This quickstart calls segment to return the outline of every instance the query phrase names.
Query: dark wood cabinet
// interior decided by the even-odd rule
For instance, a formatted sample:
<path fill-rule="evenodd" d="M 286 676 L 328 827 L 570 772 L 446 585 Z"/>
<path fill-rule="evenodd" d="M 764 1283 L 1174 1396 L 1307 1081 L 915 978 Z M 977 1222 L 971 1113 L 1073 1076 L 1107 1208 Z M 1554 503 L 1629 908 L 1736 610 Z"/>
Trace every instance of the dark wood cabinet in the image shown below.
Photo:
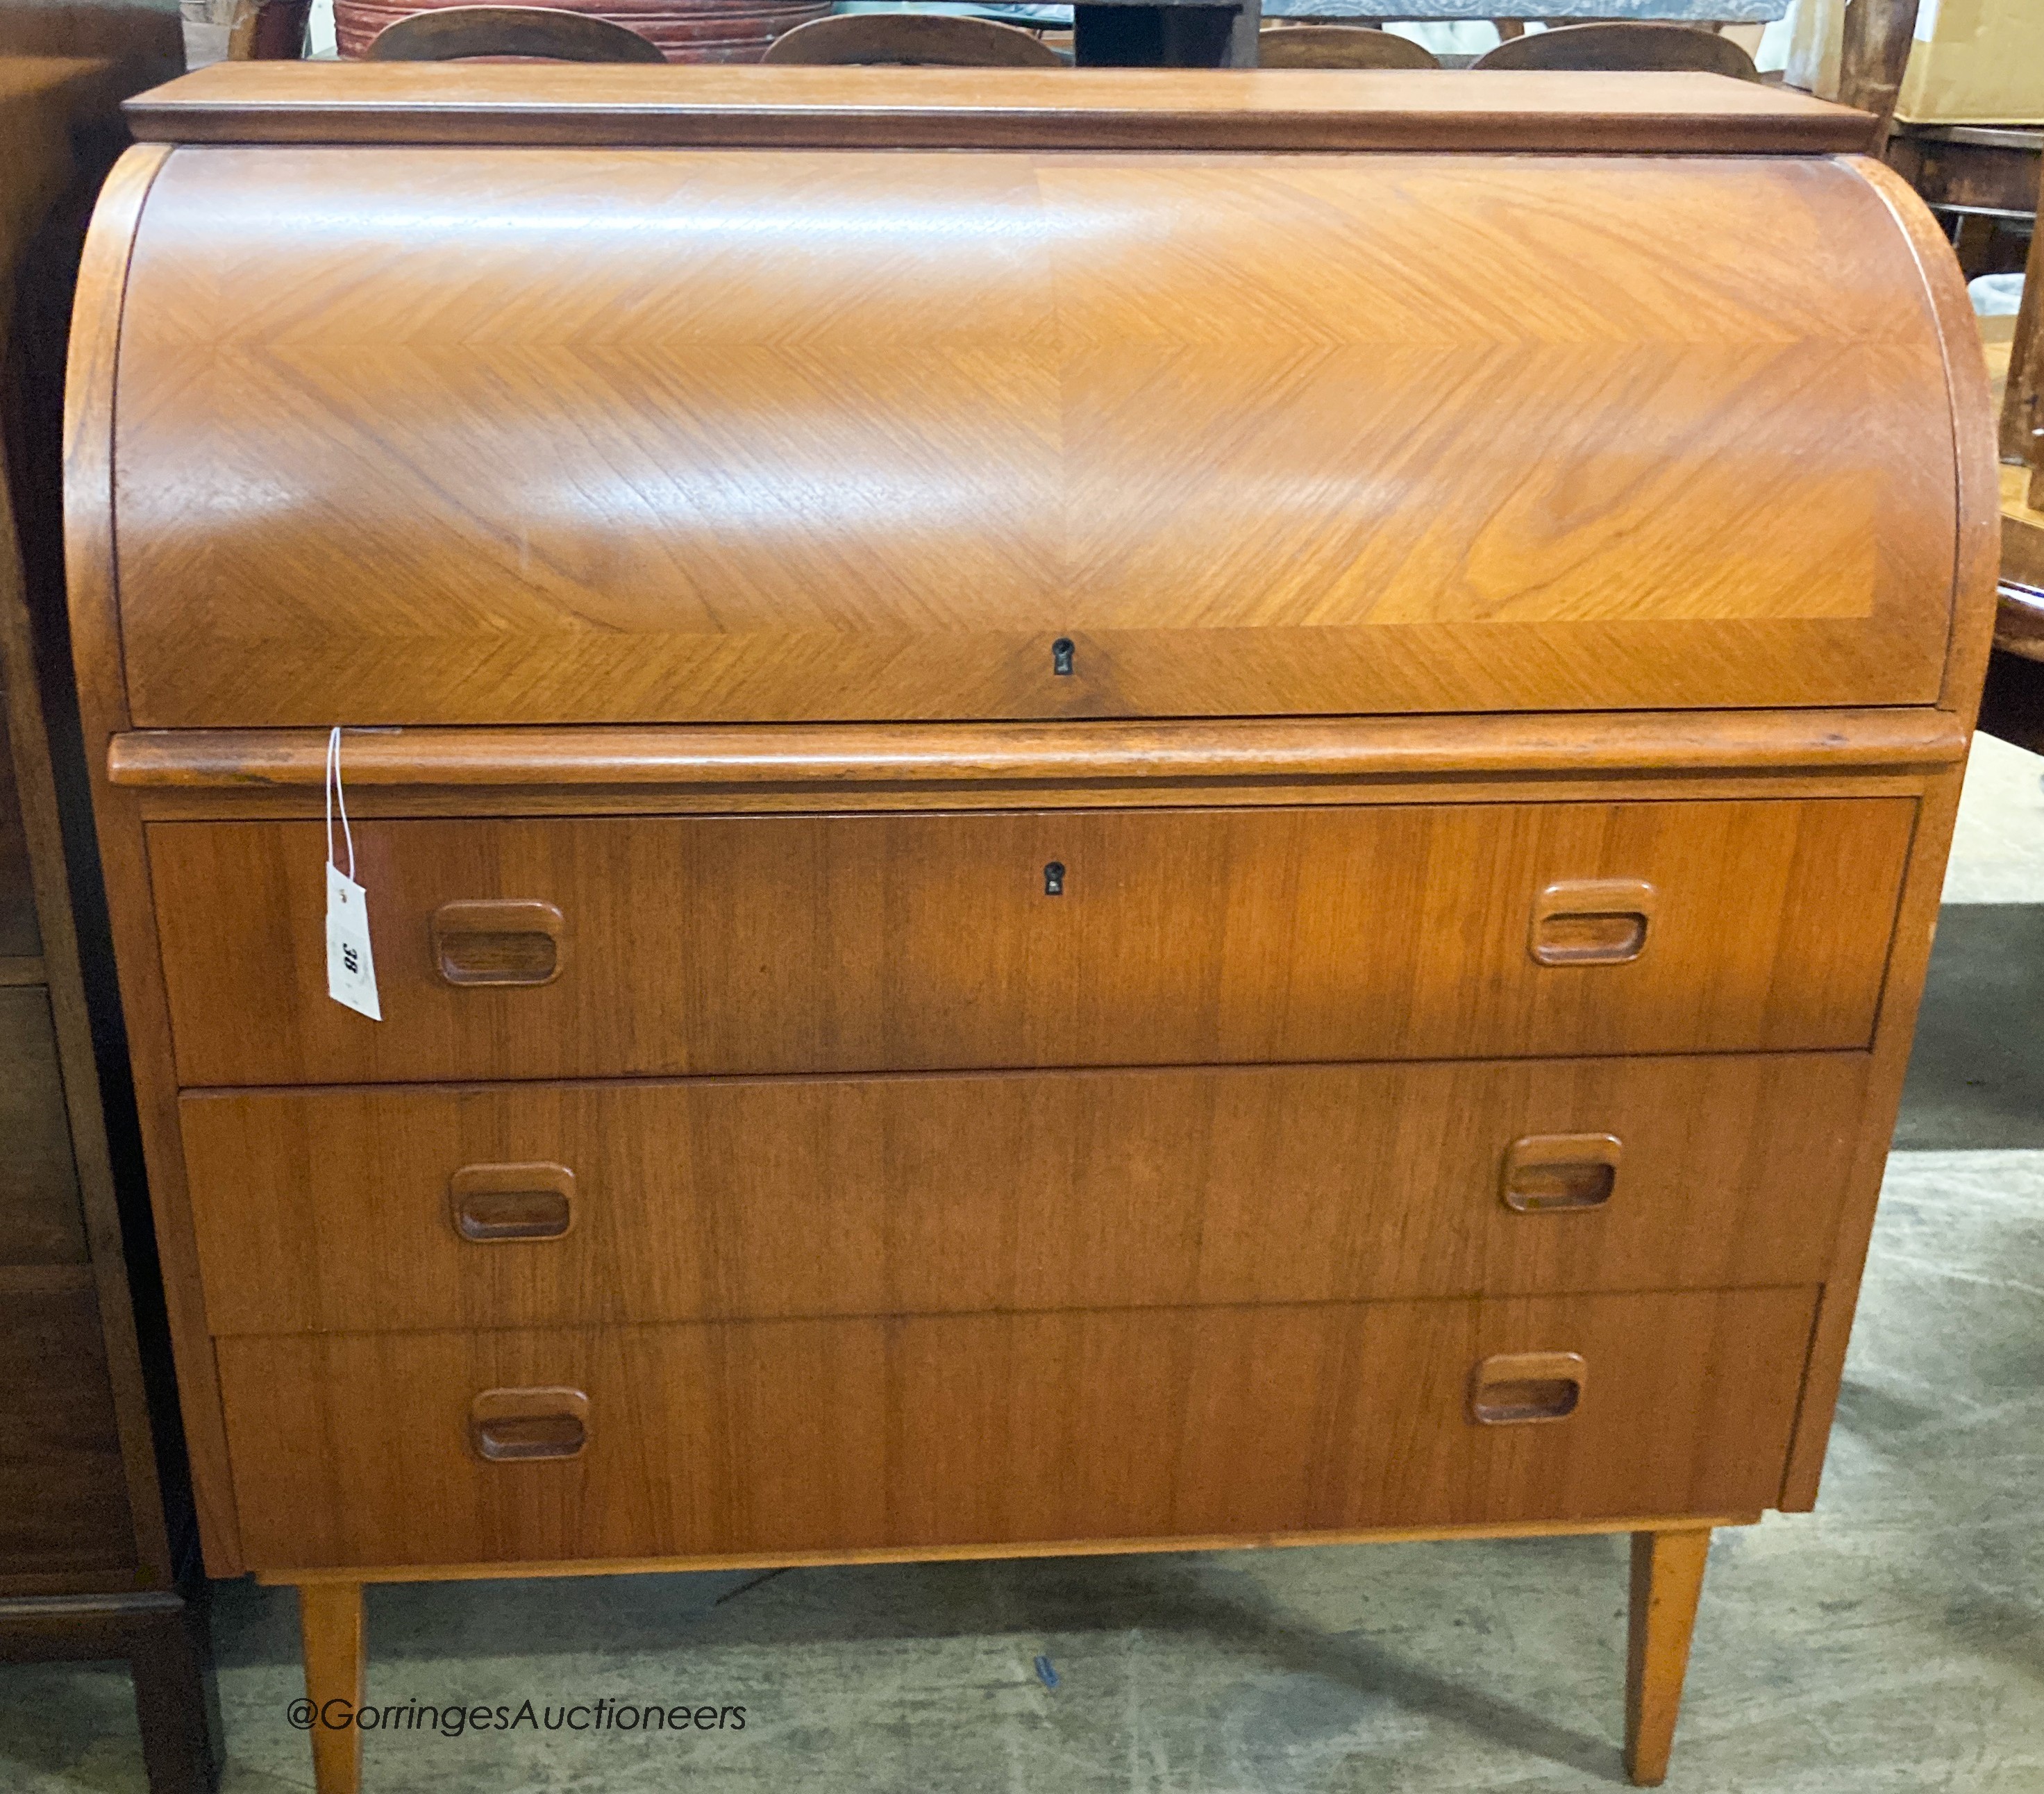
<path fill-rule="evenodd" d="M 4 463 L 0 463 L 0 1659 L 121 1658 L 132 1666 L 145 1763 L 155 1794 L 192 1794 L 217 1783 L 221 1758 L 195 1535 L 176 1430 L 139 1160 L 92 882 L 97 878 L 73 799 L 81 772 L 63 665 L 62 592 L 53 571 L 58 496 L 55 408 L 75 244 L 95 179 L 118 144 L 114 102 L 148 71 L 99 56 L 0 55 L 0 147 L 10 168 L 0 225 L 0 336 L 7 346 Z M 48 7 L 42 25 L 53 32 L 67 8 Z"/>

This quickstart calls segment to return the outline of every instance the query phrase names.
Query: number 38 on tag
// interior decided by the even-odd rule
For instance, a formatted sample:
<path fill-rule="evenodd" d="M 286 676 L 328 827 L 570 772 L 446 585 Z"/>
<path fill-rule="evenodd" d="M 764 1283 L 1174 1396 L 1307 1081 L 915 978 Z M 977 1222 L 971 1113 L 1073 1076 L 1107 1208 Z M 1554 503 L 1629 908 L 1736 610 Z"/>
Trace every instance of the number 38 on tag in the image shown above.
<path fill-rule="evenodd" d="M 364 889 L 329 862 L 326 867 L 327 900 L 326 931 L 328 988 L 331 998 L 372 1020 L 382 1020 L 371 948 Z"/>

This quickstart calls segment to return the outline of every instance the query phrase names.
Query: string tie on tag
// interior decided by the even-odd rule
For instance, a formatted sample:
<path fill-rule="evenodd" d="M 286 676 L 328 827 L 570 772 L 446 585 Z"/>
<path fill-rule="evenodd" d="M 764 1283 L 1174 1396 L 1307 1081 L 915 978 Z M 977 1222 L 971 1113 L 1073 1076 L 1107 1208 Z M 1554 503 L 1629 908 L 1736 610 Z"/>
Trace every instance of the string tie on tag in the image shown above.
<path fill-rule="evenodd" d="M 340 767 L 341 728 L 336 724 L 330 732 L 326 757 L 325 787 L 327 864 L 335 866 L 333 831 L 334 812 L 338 806 L 348 859 L 346 874 L 352 882 L 355 877 L 355 852 L 345 805 Z"/>

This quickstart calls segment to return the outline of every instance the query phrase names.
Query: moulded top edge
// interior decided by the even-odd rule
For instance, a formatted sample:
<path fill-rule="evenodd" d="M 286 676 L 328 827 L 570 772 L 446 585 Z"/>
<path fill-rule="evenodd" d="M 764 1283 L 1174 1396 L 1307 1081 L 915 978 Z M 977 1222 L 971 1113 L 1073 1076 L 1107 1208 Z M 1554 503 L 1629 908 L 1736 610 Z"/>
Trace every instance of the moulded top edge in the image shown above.
<path fill-rule="evenodd" d="M 1870 148 L 1876 122 L 1869 114 L 1781 90 L 1705 74 L 1450 71 L 1024 70 L 655 65 L 258 63 L 217 63 L 128 102 L 133 135 L 141 142 L 505 146 L 1366 150 L 1808 155 L 1861 152 Z"/>

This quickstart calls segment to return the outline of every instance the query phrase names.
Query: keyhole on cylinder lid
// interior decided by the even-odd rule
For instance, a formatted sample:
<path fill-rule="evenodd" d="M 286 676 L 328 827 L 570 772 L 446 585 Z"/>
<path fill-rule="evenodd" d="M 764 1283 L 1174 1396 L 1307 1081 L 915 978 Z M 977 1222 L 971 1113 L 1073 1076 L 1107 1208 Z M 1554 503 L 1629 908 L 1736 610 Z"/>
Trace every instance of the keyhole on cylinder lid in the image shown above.
<path fill-rule="evenodd" d="M 1074 674 L 1074 643 L 1069 638 L 1060 638 L 1052 643 L 1054 676 L 1068 676 Z"/>
<path fill-rule="evenodd" d="M 1044 866 L 1044 889 L 1046 896 L 1058 897 L 1064 895 L 1064 882 L 1066 875 L 1066 868 L 1063 863 L 1053 861 Z"/>

